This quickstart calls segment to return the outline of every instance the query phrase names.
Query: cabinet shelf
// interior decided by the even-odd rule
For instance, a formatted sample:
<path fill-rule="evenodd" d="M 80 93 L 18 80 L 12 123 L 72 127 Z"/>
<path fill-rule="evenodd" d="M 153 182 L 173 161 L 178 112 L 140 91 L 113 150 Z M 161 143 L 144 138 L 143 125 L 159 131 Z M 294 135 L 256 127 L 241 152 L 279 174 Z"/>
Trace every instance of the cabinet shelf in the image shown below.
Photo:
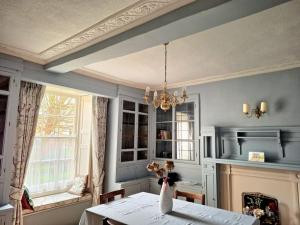
<path fill-rule="evenodd" d="M 156 139 L 156 141 L 163 141 L 170 142 L 174 140 L 170 139 Z"/>

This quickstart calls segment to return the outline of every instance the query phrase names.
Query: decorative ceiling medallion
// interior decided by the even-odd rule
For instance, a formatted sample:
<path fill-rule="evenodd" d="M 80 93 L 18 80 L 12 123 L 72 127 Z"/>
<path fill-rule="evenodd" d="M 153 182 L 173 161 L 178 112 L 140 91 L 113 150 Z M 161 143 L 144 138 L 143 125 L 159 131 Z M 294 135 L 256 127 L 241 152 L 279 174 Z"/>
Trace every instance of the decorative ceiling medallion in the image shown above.
<path fill-rule="evenodd" d="M 72 37 L 53 46 L 40 53 L 41 57 L 48 59 L 55 56 L 80 46 L 111 32 L 130 24 L 138 20 L 164 8 L 179 2 L 181 7 L 183 5 L 182 0 L 143 0 L 126 9 L 117 13 L 106 19 L 77 34 Z M 185 4 L 192 2 L 190 1 L 185 1 Z"/>

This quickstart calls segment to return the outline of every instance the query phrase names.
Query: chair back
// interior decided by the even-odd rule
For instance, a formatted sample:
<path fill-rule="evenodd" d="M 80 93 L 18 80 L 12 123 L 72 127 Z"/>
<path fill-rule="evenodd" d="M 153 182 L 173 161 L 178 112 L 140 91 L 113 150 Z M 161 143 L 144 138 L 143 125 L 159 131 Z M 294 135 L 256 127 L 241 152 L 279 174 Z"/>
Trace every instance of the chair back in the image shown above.
<path fill-rule="evenodd" d="M 186 199 L 186 201 L 191 202 L 195 202 L 195 200 L 199 200 L 202 205 L 205 205 L 205 194 L 200 194 L 185 192 L 180 191 L 176 190 L 175 192 L 175 196 L 176 200 L 179 196 L 181 197 L 185 197 Z"/>
<path fill-rule="evenodd" d="M 116 196 L 120 195 L 122 199 L 123 197 L 124 199 L 125 193 L 125 189 L 121 189 L 119 190 L 118 190 L 106 193 L 100 195 L 100 204 L 104 204 L 108 202 L 114 201 Z"/>

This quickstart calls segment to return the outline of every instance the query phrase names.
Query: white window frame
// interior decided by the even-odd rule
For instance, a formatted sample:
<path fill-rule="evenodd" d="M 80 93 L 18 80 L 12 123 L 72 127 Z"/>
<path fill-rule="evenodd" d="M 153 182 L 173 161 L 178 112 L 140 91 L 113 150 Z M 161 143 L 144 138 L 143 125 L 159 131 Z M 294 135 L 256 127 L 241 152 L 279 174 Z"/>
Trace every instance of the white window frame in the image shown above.
<path fill-rule="evenodd" d="M 46 93 L 58 95 L 69 96 L 76 99 L 77 104 L 76 105 L 76 109 L 75 132 L 75 136 L 67 137 L 70 138 L 74 138 L 76 139 L 75 144 L 74 156 L 75 164 L 75 168 L 74 166 L 75 172 L 75 177 L 76 177 L 78 172 L 77 169 L 78 168 L 77 164 L 78 160 L 79 142 L 79 136 L 80 116 L 80 111 L 81 99 L 79 95 L 76 95 L 68 94 L 62 91 L 63 92 L 57 91 L 51 91 L 53 90 L 47 91 L 46 89 L 45 95 Z M 49 191 L 43 192 L 33 193 L 30 195 L 34 198 L 46 196 L 56 194 L 62 193 L 67 191 L 70 187 L 66 187 L 65 189 Z M 50 138 L 52 137 L 48 137 L 46 138 Z"/>

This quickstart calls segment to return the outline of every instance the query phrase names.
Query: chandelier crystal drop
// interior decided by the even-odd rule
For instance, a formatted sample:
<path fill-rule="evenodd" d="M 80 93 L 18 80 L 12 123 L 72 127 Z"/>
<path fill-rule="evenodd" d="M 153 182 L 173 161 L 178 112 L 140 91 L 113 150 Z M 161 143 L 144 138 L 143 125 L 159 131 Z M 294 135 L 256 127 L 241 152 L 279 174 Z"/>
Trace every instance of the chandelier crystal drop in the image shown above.
<path fill-rule="evenodd" d="M 146 103 L 148 104 L 152 103 L 153 105 L 156 109 L 160 107 L 164 112 L 168 111 L 171 107 L 175 108 L 176 106 L 181 104 L 185 102 L 188 97 L 186 92 L 186 88 L 184 86 L 182 89 L 181 94 L 182 95 L 178 96 L 178 92 L 176 91 L 175 90 L 173 94 L 169 94 L 167 90 L 167 82 L 166 78 L 167 74 L 167 47 L 168 43 L 164 43 L 165 51 L 165 79 L 163 85 L 163 89 L 159 94 L 156 89 L 155 92 L 154 90 L 152 101 L 150 99 L 150 87 L 146 87 L 144 97 Z"/>

